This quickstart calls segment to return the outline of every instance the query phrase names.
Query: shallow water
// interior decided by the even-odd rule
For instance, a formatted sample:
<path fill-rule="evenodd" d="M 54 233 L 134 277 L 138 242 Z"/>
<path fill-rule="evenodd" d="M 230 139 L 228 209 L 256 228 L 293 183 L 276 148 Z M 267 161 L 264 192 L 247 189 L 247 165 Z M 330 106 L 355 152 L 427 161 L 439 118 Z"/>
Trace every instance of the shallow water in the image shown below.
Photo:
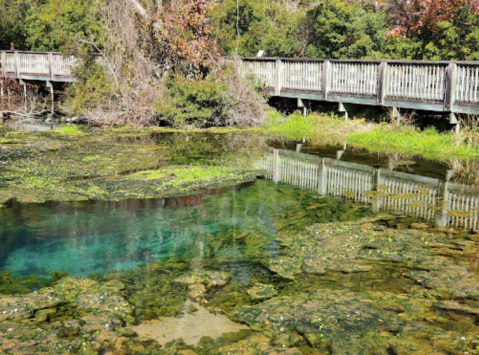
<path fill-rule="evenodd" d="M 66 272 L 74 276 L 86 276 L 92 273 L 111 273 L 133 268 L 141 264 L 157 262 L 165 259 L 184 256 L 193 257 L 199 242 L 209 247 L 206 235 L 229 234 L 232 241 L 224 240 L 232 246 L 224 251 L 228 259 L 242 258 L 234 244 L 235 234 L 259 235 L 272 241 L 278 230 L 283 214 L 290 214 L 291 229 L 299 229 L 315 219 L 315 215 L 295 216 L 307 212 L 306 208 L 318 200 L 314 194 L 260 180 L 254 183 L 222 189 L 211 190 L 195 195 L 162 199 L 132 200 L 117 202 L 94 202 L 27 204 L 13 203 L 10 208 L 0 210 L 0 238 L 2 245 L 0 270 L 8 269 L 14 275 L 33 275 L 45 276 L 51 271 Z M 347 211 L 347 207 L 336 206 L 337 211 L 320 209 L 323 221 L 337 221 Z M 341 205 L 341 199 L 330 199 L 327 205 Z M 364 206 L 365 216 L 370 208 Z M 276 248 L 272 242 L 271 249 Z"/>
<path fill-rule="evenodd" d="M 435 221 L 406 216 L 387 215 L 388 208 L 373 209 L 369 203 L 356 203 L 336 174 L 337 180 L 329 183 L 337 196 L 319 196 L 317 188 L 307 189 L 260 179 L 253 182 L 214 189 L 202 189 L 191 195 L 158 199 L 132 199 L 115 202 L 100 201 L 29 203 L 9 202 L 0 212 L 0 294 L 26 293 L 26 296 L 0 296 L 0 335 L 0 349 L 8 353 L 31 354 L 33 338 L 35 352 L 97 354 L 123 353 L 130 354 L 205 354 L 230 353 L 259 354 L 365 354 L 471 354 L 479 348 L 479 280 L 477 272 L 479 241 L 477 234 L 457 229 L 433 229 Z M 245 155 L 266 151 L 265 139 L 231 135 L 170 133 L 143 137 L 120 137 L 122 143 L 167 147 L 169 158 L 164 165 L 213 165 Z M 342 147 L 316 147 L 274 140 L 269 146 L 312 154 L 311 159 L 329 157 L 349 175 L 358 169 L 349 162 L 389 169 L 391 158 Z M 438 183 L 446 181 L 448 166 L 415 160 L 409 164 L 398 164 L 391 170 L 420 174 Z M 177 340 L 161 349 L 156 343 L 141 340 L 144 335 L 164 342 L 183 336 L 187 344 Z M 187 336 L 189 319 L 204 328 L 190 340 Z M 415 190 L 413 196 L 398 193 L 381 198 L 401 201 L 422 196 Z M 221 324 L 237 333 L 225 335 L 215 329 Z M 56 336 L 53 341 L 38 335 L 38 328 Z M 239 330 L 231 320 L 240 322 L 250 330 Z M 208 316 L 206 309 L 212 314 L 222 314 L 230 319 Z M 398 175 L 404 184 L 414 177 Z M 169 324 L 170 329 L 163 331 L 161 324 Z M 81 280 L 68 278 L 64 272 Z M 219 339 L 199 338 L 204 335 Z"/>

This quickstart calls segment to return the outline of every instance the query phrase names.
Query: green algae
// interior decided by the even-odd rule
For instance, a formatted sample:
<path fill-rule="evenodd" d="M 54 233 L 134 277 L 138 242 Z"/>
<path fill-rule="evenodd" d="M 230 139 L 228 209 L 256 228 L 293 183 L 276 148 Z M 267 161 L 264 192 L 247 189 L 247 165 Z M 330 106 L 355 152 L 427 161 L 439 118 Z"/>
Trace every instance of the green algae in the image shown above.
<path fill-rule="evenodd" d="M 121 354 L 204 354 L 231 353 L 258 354 L 461 354 L 478 352 L 478 279 L 472 267 L 478 256 L 478 236 L 427 228 L 414 220 L 383 216 L 350 222 L 373 214 L 368 207 L 336 199 L 321 199 L 306 193 L 289 192 L 288 187 L 271 185 L 260 197 L 261 203 L 249 205 L 241 218 L 260 219 L 265 206 L 283 204 L 271 222 L 244 227 L 222 212 L 230 207 L 223 205 L 217 216 L 225 221 L 222 231 L 199 233 L 196 242 L 189 243 L 192 252 L 182 259 L 172 259 L 123 273 L 96 277 L 97 281 L 68 278 L 26 296 L 0 296 L 0 304 L 5 304 L 6 317 L 0 324 L 0 351 L 7 353 L 70 353 L 93 354 L 110 351 Z M 181 194 L 192 186 L 203 186 L 206 177 L 213 184 L 234 173 L 234 169 L 208 154 L 209 142 L 199 154 L 175 158 L 195 147 L 187 140 L 184 145 L 174 148 L 148 144 L 144 152 L 155 157 L 162 155 L 160 165 L 145 171 L 122 170 L 122 174 L 111 174 L 108 162 L 115 164 L 117 152 L 107 156 L 98 151 L 76 157 L 73 164 L 98 165 L 97 175 L 72 174 L 61 179 L 61 187 L 49 188 L 48 184 L 57 178 L 37 166 L 39 177 L 27 181 L 30 187 L 21 200 L 36 200 L 35 187 L 45 189 L 55 200 L 60 192 L 72 199 L 120 199 L 168 194 Z M 227 315 L 250 326 L 254 330 L 232 334 L 218 339 L 204 338 L 195 348 L 178 340 L 162 348 L 152 340 L 139 338 L 128 325 L 163 316 L 181 316 L 187 312 L 194 312 L 194 307 L 186 307 L 188 297 L 209 306 L 210 311 Z M 105 142 L 125 148 L 137 139 L 149 141 L 152 137 L 146 132 L 140 136 L 126 133 L 128 141 L 107 135 L 95 142 L 101 147 Z M 50 158 L 80 137 L 67 137 L 42 152 Z M 247 291 L 266 285 L 276 289 L 261 300 L 252 296 Z M 286 202 L 275 199 L 272 190 L 283 190 L 292 196 Z M 235 205 L 248 204 L 251 197 L 237 195 Z M 24 147 L 24 151 L 10 148 L 6 150 L 19 156 L 33 154 Z M 32 138 L 25 135 L 19 140 L 46 141 L 46 137 Z M 413 230 L 396 230 L 393 226 L 418 228 Z M 19 293 L 38 287 L 27 284 Z M 246 176 L 255 172 L 241 167 Z M 11 276 L 3 273 L 5 285 Z M 34 218 L 29 223 L 42 227 Z"/>
<path fill-rule="evenodd" d="M 3 145 L 0 154 L 0 204 L 5 204 L 9 199 L 16 198 L 22 202 L 41 202 L 49 200 L 64 201 L 76 201 L 90 199 L 116 200 L 132 198 L 147 198 L 183 194 L 203 186 L 219 186 L 254 179 L 259 171 L 251 168 L 252 155 L 262 149 L 258 139 L 237 139 L 231 136 L 224 136 L 225 142 L 219 141 L 211 135 L 200 137 L 194 134 L 183 135 L 179 133 L 171 134 L 167 137 L 152 136 L 152 131 L 104 130 L 86 131 L 80 135 L 65 135 L 54 131 L 37 133 L 14 132 L 10 131 L 0 134 L 0 140 L 16 144 Z"/>

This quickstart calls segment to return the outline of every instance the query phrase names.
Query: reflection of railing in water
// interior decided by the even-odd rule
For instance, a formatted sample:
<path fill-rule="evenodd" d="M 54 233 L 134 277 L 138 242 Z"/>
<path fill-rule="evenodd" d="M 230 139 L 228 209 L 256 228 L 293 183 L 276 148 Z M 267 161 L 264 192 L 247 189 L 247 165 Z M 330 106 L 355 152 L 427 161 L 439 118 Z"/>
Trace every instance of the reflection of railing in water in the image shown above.
<path fill-rule="evenodd" d="M 273 154 L 267 153 L 265 157 L 257 162 L 257 167 L 268 172 L 266 178 L 283 183 L 315 191 L 322 195 L 340 196 L 362 202 L 372 203 L 374 209 L 403 213 L 433 221 L 440 227 L 452 226 L 469 230 L 479 230 L 478 220 L 479 208 L 479 194 L 471 187 L 437 179 L 384 169 L 376 169 L 372 167 L 328 158 L 282 150 L 273 150 Z"/>
<path fill-rule="evenodd" d="M 26 120 L 24 121 L 19 121 L 7 124 L 7 127 L 14 129 L 18 131 L 32 132 L 49 131 L 61 128 L 61 126 L 53 123 L 37 122 L 30 120 Z"/>

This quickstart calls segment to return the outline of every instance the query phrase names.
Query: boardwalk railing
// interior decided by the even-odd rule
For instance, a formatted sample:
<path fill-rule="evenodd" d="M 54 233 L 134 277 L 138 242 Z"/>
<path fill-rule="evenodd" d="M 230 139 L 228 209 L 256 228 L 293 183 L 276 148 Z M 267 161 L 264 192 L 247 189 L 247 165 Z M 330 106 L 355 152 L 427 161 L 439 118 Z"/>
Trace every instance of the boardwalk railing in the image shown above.
<path fill-rule="evenodd" d="M 452 113 L 462 113 L 479 114 L 479 62 L 447 62 L 380 60 L 338 60 L 304 59 L 252 58 L 236 59 L 241 72 L 245 75 L 251 75 L 261 80 L 274 96 L 353 104 L 371 105 Z"/>
<path fill-rule="evenodd" d="M 44 52 L 1 51 L 0 52 L 0 77 L 16 79 L 46 81 L 69 82 L 75 81 L 74 77 L 72 73 L 72 68 L 77 62 L 76 58 L 71 56 L 64 56 L 58 53 Z"/>
<path fill-rule="evenodd" d="M 315 191 L 322 195 L 337 196 L 372 204 L 374 209 L 394 212 L 417 217 L 434 222 L 441 227 L 451 226 L 468 230 L 479 230 L 479 193 L 472 188 L 463 185 L 437 179 L 384 169 L 378 169 L 368 166 L 284 150 L 274 150 L 255 163 L 257 167 L 267 172 L 266 178 L 278 183 L 282 183 Z"/>

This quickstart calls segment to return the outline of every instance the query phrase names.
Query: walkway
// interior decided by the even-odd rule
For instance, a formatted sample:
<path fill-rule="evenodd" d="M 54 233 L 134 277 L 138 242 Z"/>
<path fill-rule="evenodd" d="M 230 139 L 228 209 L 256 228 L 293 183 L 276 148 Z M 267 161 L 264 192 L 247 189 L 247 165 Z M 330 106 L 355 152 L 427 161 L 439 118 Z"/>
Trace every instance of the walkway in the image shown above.
<path fill-rule="evenodd" d="M 308 59 L 252 58 L 241 58 L 238 63 L 243 75 L 253 75 L 262 81 L 273 96 L 299 99 L 299 106 L 306 105 L 303 100 L 338 102 L 341 111 L 347 111 L 350 104 L 390 107 L 394 111 L 400 108 L 452 113 L 479 114 L 479 62 L 449 62 L 382 60 L 342 60 Z M 455 116 L 451 115 L 451 123 L 455 123 Z"/>
<path fill-rule="evenodd" d="M 58 53 L 38 52 L 8 51 L 0 51 L 0 78 L 4 77 L 13 79 L 39 81 L 52 82 L 74 82 L 75 79 L 71 71 L 72 66 L 76 63 L 76 59 L 71 56 L 64 56 Z"/>

